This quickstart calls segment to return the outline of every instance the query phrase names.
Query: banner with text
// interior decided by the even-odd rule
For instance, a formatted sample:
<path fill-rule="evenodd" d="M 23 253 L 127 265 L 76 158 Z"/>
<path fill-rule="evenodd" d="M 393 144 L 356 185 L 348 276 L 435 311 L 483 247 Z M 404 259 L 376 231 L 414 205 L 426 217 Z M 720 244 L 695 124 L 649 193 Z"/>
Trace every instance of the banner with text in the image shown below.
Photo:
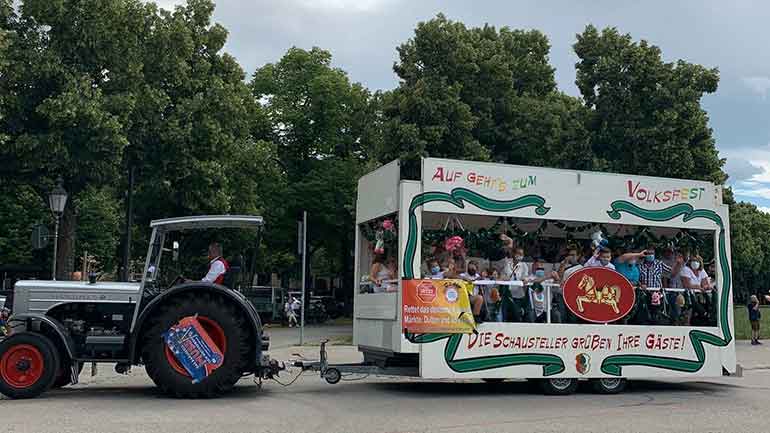
<path fill-rule="evenodd" d="M 469 293 L 473 288 L 471 284 L 461 280 L 415 280 L 404 280 L 402 285 L 403 289 L 402 304 L 404 332 L 415 334 L 434 333 L 472 333 L 475 328 L 475 324 L 469 302 Z"/>

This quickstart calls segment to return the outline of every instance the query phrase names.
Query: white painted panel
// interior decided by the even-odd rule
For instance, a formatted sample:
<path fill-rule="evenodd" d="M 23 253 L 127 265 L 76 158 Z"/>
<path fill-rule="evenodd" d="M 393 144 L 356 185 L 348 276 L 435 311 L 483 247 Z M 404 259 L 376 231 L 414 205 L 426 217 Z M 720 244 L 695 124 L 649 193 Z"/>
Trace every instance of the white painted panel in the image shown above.
<path fill-rule="evenodd" d="M 356 207 L 356 224 L 360 223 L 393 213 L 398 212 L 398 188 L 400 177 L 400 162 L 397 160 L 383 166 L 359 179 Z"/>
<path fill-rule="evenodd" d="M 554 220 L 633 224 L 656 226 L 714 229 L 714 224 L 709 220 L 697 218 L 685 223 L 679 217 L 670 221 L 658 222 L 640 219 L 626 213 L 621 213 L 621 220 L 613 220 L 607 213 L 614 201 L 622 200 L 650 210 L 662 209 L 680 203 L 687 203 L 696 208 L 715 209 L 722 205 L 716 201 L 719 195 L 716 186 L 708 182 L 589 172 L 438 159 L 424 159 L 423 164 L 423 185 L 425 193 L 435 191 L 448 193 L 457 188 L 464 188 L 494 200 L 509 201 L 532 193 L 545 199 L 545 206 L 551 209 L 546 215 L 538 217 L 532 207 L 493 215 L 504 215 L 543 218 Z M 467 202 L 462 210 L 451 203 L 436 201 L 424 205 L 424 211 L 485 215 L 491 214 Z"/>

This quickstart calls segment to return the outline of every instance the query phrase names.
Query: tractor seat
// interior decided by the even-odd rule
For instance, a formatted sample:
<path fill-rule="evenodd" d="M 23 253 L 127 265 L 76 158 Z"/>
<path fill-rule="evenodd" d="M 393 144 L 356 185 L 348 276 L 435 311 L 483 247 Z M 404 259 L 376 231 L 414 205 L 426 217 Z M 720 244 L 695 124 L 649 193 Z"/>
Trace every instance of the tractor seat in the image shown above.
<path fill-rule="evenodd" d="M 223 280 L 223 285 L 233 290 L 237 290 L 238 277 L 241 271 L 240 266 L 230 266 L 229 270 L 225 274 Z"/>

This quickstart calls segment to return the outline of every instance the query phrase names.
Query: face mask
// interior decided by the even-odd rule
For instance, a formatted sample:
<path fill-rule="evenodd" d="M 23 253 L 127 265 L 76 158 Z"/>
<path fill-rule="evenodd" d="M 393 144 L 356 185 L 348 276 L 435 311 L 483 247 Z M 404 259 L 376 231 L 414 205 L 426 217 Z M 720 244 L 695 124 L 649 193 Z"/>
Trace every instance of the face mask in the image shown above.
<path fill-rule="evenodd" d="M 514 259 L 518 262 L 523 260 L 523 256 L 519 255 L 515 256 Z"/>
<path fill-rule="evenodd" d="M 655 258 L 655 256 L 653 255 L 647 255 L 649 256 L 645 256 L 645 261 L 649 263 L 654 262 Z"/>
<path fill-rule="evenodd" d="M 468 274 L 474 276 L 472 275 L 476 275 L 477 272 L 476 269 L 472 269 L 472 268 L 468 270 Z"/>
<path fill-rule="evenodd" d="M 691 264 L 692 269 L 697 270 L 699 269 L 700 265 L 701 264 L 697 261 L 692 261 Z"/>
<path fill-rule="evenodd" d="M 601 258 L 600 261 L 601 264 L 605 266 L 608 264 L 609 264 L 610 260 L 605 258 Z"/>
<path fill-rule="evenodd" d="M 545 276 L 545 271 L 543 270 L 536 270 L 535 272 L 535 276 L 540 278 Z"/>
<path fill-rule="evenodd" d="M 434 274 L 438 274 L 440 271 L 440 267 L 436 266 L 431 268 L 431 272 Z"/>
<path fill-rule="evenodd" d="M 637 262 L 636 260 L 631 260 L 627 263 L 629 263 L 629 265 L 634 266 L 638 263 Z"/>

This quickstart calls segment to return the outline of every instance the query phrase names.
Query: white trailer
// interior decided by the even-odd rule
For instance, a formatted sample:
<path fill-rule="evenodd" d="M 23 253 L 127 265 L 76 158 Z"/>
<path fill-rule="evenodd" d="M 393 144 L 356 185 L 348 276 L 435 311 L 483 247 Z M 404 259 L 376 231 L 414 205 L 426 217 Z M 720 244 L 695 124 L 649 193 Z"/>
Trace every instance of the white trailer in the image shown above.
<path fill-rule="evenodd" d="M 385 371 L 394 367 L 425 379 L 539 379 L 550 393 L 574 392 L 578 380 L 592 379 L 600 391 L 617 392 L 625 385 L 625 379 L 692 378 L 715 377 L 736 372 L 732 299 L 728 207 L 722 203 L 722 186 L 698 181 L 428 158 L 422 160 L 421 180 L 402 180 L 400 163 L 396 160 L 359 179 L 354 274 L 362 289 L 356 290 L 354 306 L 354 342 L 364 354 L 365 363 Z M 474 334 L 432 334 L 410 335 L 404 326 L 402 305 L 405 282 L 422 276 L 422 230 L 440 228 L 455 219 L 472 228 L 491 225 L 499 216 L 516 221 L 520 230 L 541 230 L 543 236 L 558 237 L 565 227 L 580 228 L 571 235 L 587 239 L 590 235 L 583 227 L 596 223 L 613 234 L 630 232 L 641 226 L 664 238 L 684 230 L 713 235 L 717 316 L 713 326 L 644 326 L 625 324 L 525 323 L 485 322 L 478 325 Z M 392 290 L 373 292 L 366 290 L 372 258 L 372 243 L 363 235 L 366 225 L 389 217 L 398 221 L 398 274 Z M 542 221 L 560 222 L 542 231 Z"/>

